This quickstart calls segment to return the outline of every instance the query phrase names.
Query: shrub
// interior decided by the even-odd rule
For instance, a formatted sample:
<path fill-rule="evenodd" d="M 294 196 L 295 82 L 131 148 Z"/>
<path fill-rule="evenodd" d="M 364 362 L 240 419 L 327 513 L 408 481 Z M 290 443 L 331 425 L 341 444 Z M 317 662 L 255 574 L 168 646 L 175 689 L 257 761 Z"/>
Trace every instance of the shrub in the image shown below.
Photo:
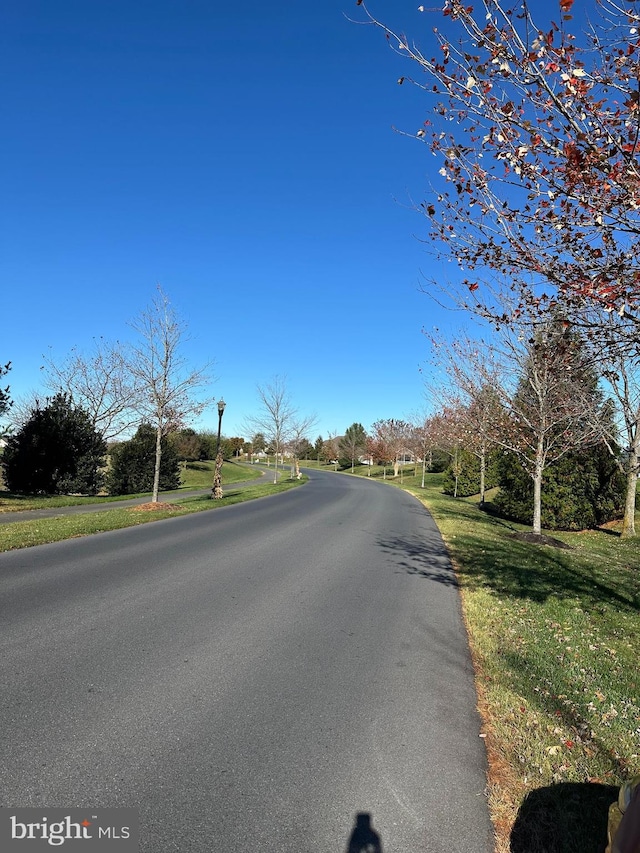
<path fill-rule="evenodd" d="M 451 461 L 445 471 L 443 486 L 443 493 L 452 495 L 456 494 L 459 498 L 478 494 L 480 490 L 480 459 L 474 454 L 465 450 L 459 450 L 457 462 Z M 485 472 L 485 491 L 498 485 L 497 454 L 493 452 L 487 456 Z M 458 471 L 457 489 L 456 491 L 455 464 Z"/>
<path fill-rule="evenodd" d="M 626 489 L 625 478 L 620 472 L 615 460 L 604 445 L 570 453 L 548 468 L 543 477 L 541 504 L 542 524 L 546 529 L 575 530 L 592 528 L 622 516 Z M 494 502 L 494 507 L 501 515 L 522 523 L 530 523 L 533 511 L 533 481 L 513 454 L 504 454 L 499 461 L 500 491 Z"/>
<path fill-rule="evenodd" d="M 70 396 L 58 393 L 41 409 L 38 403 L 22 427 L 8 439 L 2 460 L 5 485 L 12 492 L 32 494 L 96 494 L 102 487 L 106 445 L 102 437 L 95 429 L 89 416 L 82 408 L 75 406 Z"/>
<path fill-rule="evenodd" d="M 110 494 L 115 495 L 129 494 L 152 491 L 153 486 L 155 462 L 156 432 L 149 424 L 142 424 L 132 439 L 115 446 L 111 451 L 109 472 L 107 478 L 107 487 Z M 165 491 L 180 487 L 179 458 L 175 448 L 167 439 L 162 438 L 162 455 L 160 469 L 160 489 Z"/>

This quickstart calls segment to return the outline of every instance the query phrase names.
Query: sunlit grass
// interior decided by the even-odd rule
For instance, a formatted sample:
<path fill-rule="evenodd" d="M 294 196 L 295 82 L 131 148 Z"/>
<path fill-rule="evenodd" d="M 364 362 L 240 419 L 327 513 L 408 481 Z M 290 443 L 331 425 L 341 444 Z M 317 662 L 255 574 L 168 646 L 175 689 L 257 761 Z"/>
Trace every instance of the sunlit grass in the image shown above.
<path fill-rule="evenodd" d="M 50 543 L 87 535 L 124 528 L 203 511 L 213 511 L 219 508 L 280 493 L 296 487 L 307 481 L 307 477 L 296 480 L 283 479 L 277 485 L 269 481 L 257 485 L 235 490 L 226 486 L 224 497 L 218 501 L 211 500 L 208 495 L 178 501 L 168 506 L 161 503 L 158 508 L 142 511 L 136 507 L 124 508 L 43 519 L 37 519 L 0 525 L 0 551 L 4 551 Z"/>
<path fill-rule="evenodd" d="M 101 495 L 94 497 L 68 496 L 46 496 L 20 495 L 0 491 L 0 512 L 9 512 L 23 510 L 55 508 L 120 501 L 145 496 L 150 493 L 141 493 L 118 496 Z M 212 487 L 215 462 L 207 461 L 188 463 L 181 465 L 181 490 L 194 490 Z M 223 483 L 235 483 L 258 478 L 261 471 L 231 462 L 224 462 L 222 470 Z"/>

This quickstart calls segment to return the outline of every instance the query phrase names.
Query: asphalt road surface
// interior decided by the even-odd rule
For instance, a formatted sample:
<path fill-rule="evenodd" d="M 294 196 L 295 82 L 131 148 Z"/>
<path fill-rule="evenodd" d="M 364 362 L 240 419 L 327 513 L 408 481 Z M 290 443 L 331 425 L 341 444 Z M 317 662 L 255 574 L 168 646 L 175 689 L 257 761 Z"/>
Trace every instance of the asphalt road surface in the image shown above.
<path fill-rule="evenodd" d="M 0 799 L 2 806 L 137 807 L 141 818 L 141 851 L 148 853 L 345 853 L 358 813 L 367 813 L 380 841 L 373 853 L 490 853 L 493 847 L 485 797 L 485 760 L 470 663 L 454 578 L 437 529 L 418 501 L 400 490 L 329 472 L 310 472 L 310 483 L 282 495 L 148 525 L 0 555 Z"/>

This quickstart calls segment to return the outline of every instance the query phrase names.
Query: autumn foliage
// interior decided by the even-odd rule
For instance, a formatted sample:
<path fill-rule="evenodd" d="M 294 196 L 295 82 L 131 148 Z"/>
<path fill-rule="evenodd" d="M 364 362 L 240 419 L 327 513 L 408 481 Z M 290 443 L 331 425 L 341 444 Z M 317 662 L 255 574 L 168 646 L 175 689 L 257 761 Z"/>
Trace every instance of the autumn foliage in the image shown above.
<path fill-rule="evenodd" d="M 392 47 L 412 62 L 419 75 L 399 79 L 413 82 L 432 98 L 432 108 L 415 135 L 441 160 L 440 181 L 420 207 L 429 221 L 429 234 L 440 254 L 455 259 L 463 274 L 462 292 L 472 304 L 490 314 L 496 311 L 486 287 L 489 272 L 508 285 L 521 301 L 545 307 L 558 301 L 591 300 L 611 311 L 636 313 L 640 303 L 640 94 L 640 10 L 620 6 L 613 0 L 600 0 L 594 21 L 573 21 L 571 0 L 559 0 L 557 21 L 543 22 L 535 4 L 491 1 L 472 7 L 459 0 L 446 0 L 444 11 L 447 22 L 437 21 L 438 54 L 431 56 L 369 14 L 369 20 L 383 29 Z"/>

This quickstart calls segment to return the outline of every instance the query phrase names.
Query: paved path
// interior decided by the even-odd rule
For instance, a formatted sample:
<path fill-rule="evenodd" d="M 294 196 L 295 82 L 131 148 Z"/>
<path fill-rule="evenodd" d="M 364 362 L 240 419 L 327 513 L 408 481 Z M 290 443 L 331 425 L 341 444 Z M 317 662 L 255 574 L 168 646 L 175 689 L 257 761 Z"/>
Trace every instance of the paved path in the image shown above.
<path fill-rule="evenodd" d="M 151 492 L 147 495 L 142 497 L 100 503 L 84 504 L 62 507 L 0 512 L 0 525 L 15 522 L 57 517 L 65 515 L 71 515 L 111 510 L 138 505 L 149 502 L 151 498 Z M 160 493 L 159 499 L 164 502 L 178 501 L 211 493 L 211 488 L 187 491 L 181 490 Z M 226 495 L 264 482 L 267 469 L 261 470 L 261 476 L 255 479 L 233 483 L 223 484 L 223 490 Z"/>
<path fill-rule="evenodd" d="M 359 813 L 368 814 L 386 853 L 492 853 L 492 842 L 485 795 L 485 755 L 455 577 L 437 528 L 419 502 L 405 492 L 358 478 L 311 471 L 309 484 L 274 497 L 128 529 L 0 554 L 0 804 L 7 806 L 126 806 L 140 809 L 143 853 L 344 853 Z"/>

